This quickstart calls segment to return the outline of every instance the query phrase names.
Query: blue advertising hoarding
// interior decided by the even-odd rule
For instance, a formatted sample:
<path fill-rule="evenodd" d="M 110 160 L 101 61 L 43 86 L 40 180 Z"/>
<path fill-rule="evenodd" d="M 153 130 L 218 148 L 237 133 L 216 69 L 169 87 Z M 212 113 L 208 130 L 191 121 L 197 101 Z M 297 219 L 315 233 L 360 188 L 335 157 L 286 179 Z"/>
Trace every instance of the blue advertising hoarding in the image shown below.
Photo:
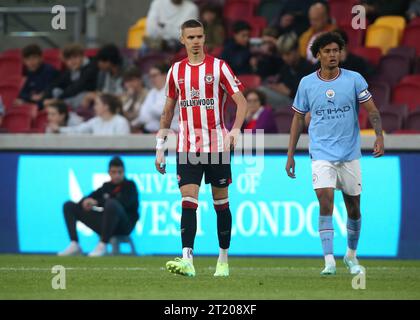
<path fill-rule="evenodd" d="M 322 255 L 318 231 L 318 204 L 311 182 L 312 177 L 309 158 L 305 155 L 296 157 L 296 180 L 288 178 L 284 169 L 287 158 L 283 153 L 274 155 L 234 157 L 232 168 L 233 178 L 229 196 L 233 220 L 231 254 L 242 255 Z M 61 155 L 33 154 L 18 155 L 16 195 L 16 228 L 19 252 L 35 252 L 54 253 L 63 249 L 69 241 L 62 213 L 63 203 L 68 200 L 77 201 L 101 185 L 108 179 L 107 168 L 110 155 L 65 154 Z M 140 220 L 131 234 L 139 254 L 179 254 L 181 247 L 179 229 L 181 206 L 181 198 L 177 185 L 174 161 L 168 161 L 167 174 L 163 177 L 154 169 L 154 155 L 121 155 L 126 167 L 126 176 L 136 182 L 140 195 Z M 361 159 L 363 187 L 361 206 L 363 219 L 359 251 L 360 256 L 385 257 L 397 257 L 399 250 L 400 228 L 403 191 L 399 156 L 393 155 L 377 159 L 368 156 Z M 197 235 L 195 246 L 195 254 L 217 254 L 218 248 L 216 229 L 216 217 L 213 207 L 210 187 L 203 184 L 200 190 Z M 334 241 L 335 251 L 338 255 L 343 254 L 346 248 L 346 209 L 341 194 L 336 191 L 334 216 L 335 236 Z M 88 228 L 79 223 L 78 230 L 83 250 L 90 251 L 96 244 L 98 237 Z"/>

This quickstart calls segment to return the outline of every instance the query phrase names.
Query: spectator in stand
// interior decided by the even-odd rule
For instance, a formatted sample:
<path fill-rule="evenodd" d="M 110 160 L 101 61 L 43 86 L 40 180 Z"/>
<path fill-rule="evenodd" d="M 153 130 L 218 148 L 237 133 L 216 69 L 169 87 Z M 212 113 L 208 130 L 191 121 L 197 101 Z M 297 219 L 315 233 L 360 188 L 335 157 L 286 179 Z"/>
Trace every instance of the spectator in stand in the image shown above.
<path fill-rule="evenodd" d="M 317 61 L 316 57 L 313 57 L 310 49 L 315 39 L 320 35 L 326 32 L 334 31 L 335 27 L 331 22 L 330 11 L 328 3 L 322 2 L 317 2 L 310 7 L 308 15 L 310 23 L 310 28 L 301 35 L 299 39 L 299 48 L 301 56 L 305 58 L 312 63 L 316 63 Z"/>
<path fill-rule="evenodd" d="M 58 77 L 59 73 L 53 66 L 43 62 L 42 49 L 36 44 L 32 44 L 23 48 L 22 52 L 23 62 L 25 67 L 24 71 L 24 75 L 26 78 L 24 85 L 20 91 L 18 99 L 17 98 L 14 105 L 20 105 L 24 103 L 36 103 L 41 110 L 43 107 L 43 99 L 44 101 L 48 89 Z"/>
<path fill-rule="evenodd" d="M 183 22 L 190 19 L 199 19 L 199 10 L 196 4 L 190 1 L 182 0 L 154 0 L 151 4 L 147 16 L 147 26 L 146 24 L 147 36 L 144 40 L 145 45 L 149 48 L 159 51 L 166 48 L 171 48 L 177 51 L 180 47 L 179 39 L 180 35 L 180 27 Z"/>
<path fill-rule="evenodd" d="M 124 90 L 123 87 L 123 58 L 118 47 L 113 44 L 108 44 L 101 47 L 96 56 L 96 59 L 99 70 L 96 91 L 92 91 L 85 95 L 81 106 L 88 109 L 94 102 L 97 96 L 98 92 L 111 94 L 113 95 L 122 96 Z"/>
<path fill-rule="evenodd" d="M 208 5 L 203 6 L 201 10 L 201 21 L 204 25 L 206 41 L 206 46 L 210 52 L 213 48 L 222 46 L 225 38 L 225 30 L 223 24 L 222 19 L 219 8 L 210 4 L 206 4 Z"/>
<path fill-rule="evenodd" d="M 372 75 L 374 71 L 374 67 L 368 63 L 365 59 L 356 55 L 352 54 L 347 47 L 348 43 L 348 36 L 343 30 L 337 29 L 335 32 L 339 34 L 343 39 L 345 43 L 345 47 L 341 50 L 340 57 L 340 67 L 360 73 L 366 80 Z"/>
<path fill-rule="evenodd" d="M 410 0 L 362 0 L 361 3 L 366 9 L 366 15 L 369 23 L 373 23 L 376 18 L 382 16 L 395 15 L 404 16 L 409 7 Z"/>
<path fill-rule="evenodd" d="M 82 255 L 82 250 L 78 242 L 78 238 L 76 226 L 77 221 L 80 221 L 91 229 L 101 237 L 97 247 L 87 256 L 92 257 L 106 256 L 107 252 L 106 247 L 112 237 L 116 236 L 129 235 L 134 228 L 139 218 L 138 208 L 139 204 L 138 190 L 134 182 L 125 178 L 125 170 L 123 161 L 118 157 L 114 157 L 109 163 L 108 173 L 110 177 L 110 181 L 105 183 L 98 189 L 77 203 L 70 201 L 66 202 L 63 207 L 65 221 L 71 242 L 69 246 L 63 251 L 57 254 L 60 256 L 65 256 Z"/>
<path fill-rule="evenodd" d="M 132 127 L 139 129 L 144 133 L 154 133 L 160 130 L 160 120 L 166 99 L 165 87 L 166 81 L 166 77 L 169 67 L 167 64 L 158 64 L 149 69 L 149 77 L 152 85 L 152 89 L 148 93 L 140 109 L 139 117 L 131 122 Z M 171 126 L 171 130 L 178 131 L 178 120 L 179 108 L 176 108 Z"/>
<path fill-rule="evenodd" d="M 95 101 L 94 109 L 96 116 L 93 118 L 76 126 L 70 127 L 59 127 L 57 124 L 48 126 L 53 133 L 77 134 L 110 135 L 125 135 L 130 133 L 130 127 L 128 121 L 124 117 L 119 114 L 121 112 L 122 104 L 120 98 L 112 95 L 103 93 L 98 95 Z"/>
<path fill-rule="evenodd" d="M 3 119 L 5 112 L 5 107 L 4 107 L 1 95 L 0 96 L 0 127 L 1 127 L 3 120 Z"/>
<path fill-rule="evenodd" d="M 269 77 L 275 75 L 282 66 L 282 61 L 278 54 L 277 50 L 277 46 L 278 34 L 276 29 L 272 28 L 265 28 L 262 33 L 262 43 L 257 53 L 253 53 L 256 55 L 256 60 L 255 73 L 257 74 L 264 80 Z M 251 63 L 253 61 L 251 58 Z"/>
<path fill-rule="evenodd" d="M 260 91 L 255 89 L 248 89 L 244 95 L 248 104 L 247 114 L 242 128 L 242 132 L 252 130 L 252 133 L 256 133 L 256 129 L 260 129 L 264 130 L 264 133 L 277 133 L 277 127 L 274 118 L 274 114 L 271 107 L 266 106 L 266 98 L 264 94 Z"/>
<path fill-rule="evenodd" d="M 303 77 L 311 73 L 315 70 L 315 67 L 305 59 L 300 56 L 297 38 L 296 34 L 293 33 L 289 34 L 284 34 L 279 38 L 277 46 L 280 54 L 284 63 L 280 69 L 277 78 L 261 87 L 259 89 L 266 94 L 268 103 L 274 108 L 290 106 L 295 95 L 300 81 Z"/>
<path fill-rule="evenodd" d="M 122 98 L 123 102 L 123 107 L 122 109 L 124 117 L 130 122 L 137 118 L 138 118 L 140 110 L 142 105 L 145 100 L 148 90 L 143 85 L 142 76 L 140 70 L 136 67 L 132 67 L 125 72 L 123 76 L 123 83 L 125 91 Z"/>
<path fill-rule="evenodd" d="M 283 6 L 278 17 L 274 23 L 274 26 L 278 29 L 279 36 L 288 33 L 294 32 L 299 36 L 309 28 L 308 12 L 310 7 L 314 2 L 314 0 L 284 0 Z"/>
<path fill-rule="evenodd" d="M 82 123 L 83 119 L 75 113 L 69 110 L 69 108 L 64 102 L 59 100 L 55 100 L 46 105 L 47 119 L 48 123 L 46 129 L 46 133 L 53 133 L 52 128 L 61 127 L 69 127 L 78 125 Z"/>
<path fill-rule="evenodd" d="M 243 21 L 237 21 L 232 25 L 233 33 L 233 38 L 227 40 L 224 46 L 221 58 L 229 64 L 233 71 L 236 75 L 241 74 L 248 74 L 252 73 L 252 70 L 250 62 L 251 58 L 250 43 L 249 44 L 251 27 L 247 22 Z"/>
<path fill-rule="evenodd" d="M 98 71 L 96 63 L 84 55 L 84 48 L 79 44 L 69 44 L 64 47 L 62 52 L 64 61 L 67 68 L 61 75 L 57 81 L 52 85 L 47 96 L 49 98 L 63 100 L 75 110 L 81 103 L 86 93 L 95 90 L 97 81 Z M 49 103 L 49 99 L 45 99 L 44 104 L 45 105 Z"/>
<path fill-rule="evenodd" d="M 415 18 L 420 17 L 420 0 L 412 0 L 407 11 L 406 15 L 409 21 Z"/>

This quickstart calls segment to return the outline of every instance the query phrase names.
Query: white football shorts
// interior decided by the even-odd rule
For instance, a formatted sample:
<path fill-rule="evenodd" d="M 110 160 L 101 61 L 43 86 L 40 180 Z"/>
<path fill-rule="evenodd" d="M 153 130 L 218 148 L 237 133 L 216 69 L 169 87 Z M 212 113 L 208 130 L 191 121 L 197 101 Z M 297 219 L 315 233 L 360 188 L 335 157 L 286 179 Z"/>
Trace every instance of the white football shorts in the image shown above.
<path fill-rule="evenodd" d="M 312 160 L 312 180 L 314 189 L 327 188 L 331 188 L 338 189 L 351 196 L 356 196 L 361 194 L 362 185 L 361 176 L 360 159 L 342 162 L 334 162 L 323 160 Z"/>

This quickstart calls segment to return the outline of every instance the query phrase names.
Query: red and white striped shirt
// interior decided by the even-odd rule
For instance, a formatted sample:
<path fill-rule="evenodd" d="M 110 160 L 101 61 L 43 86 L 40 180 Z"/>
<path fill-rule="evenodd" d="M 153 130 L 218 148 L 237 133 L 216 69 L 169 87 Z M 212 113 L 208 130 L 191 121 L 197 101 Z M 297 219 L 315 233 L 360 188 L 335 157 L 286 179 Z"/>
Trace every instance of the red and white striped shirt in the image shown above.
<path fill-rule="evenodd" d="M 177 100 L 180 109 L 179 116 L 179 127 L 177 147 L 178 152 L 224 152 L 224 138 L 227 133 L 225 126 L 223 117 L 225 104 L 228 94 L 232 95 L 237 92 L 242 91 L 243 87 L 226 62 L 206 54 L 204 61 L 197 65 L 190 64 L 187 58 L 173 64 L 168 73 L 166 81 L 166 93 L 167 97 Z"/>

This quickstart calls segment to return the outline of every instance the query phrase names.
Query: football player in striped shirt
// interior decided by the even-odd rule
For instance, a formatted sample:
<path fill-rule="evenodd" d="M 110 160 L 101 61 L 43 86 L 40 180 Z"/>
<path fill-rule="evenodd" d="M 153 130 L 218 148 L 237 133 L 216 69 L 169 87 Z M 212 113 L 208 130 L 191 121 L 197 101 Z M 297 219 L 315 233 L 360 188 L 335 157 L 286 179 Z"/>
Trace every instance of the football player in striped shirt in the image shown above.
<path fill-rule="evenodd" d="M 187 276 L 195 276 L 195 271 L 193 263 L 193 251 L 197 225 L 196 211 L 198 206 L 198 195 L 201 181 L 204 174 L 206 184 L 211 183 L 215 210 L 217 214 L 217 231 L 219 243 L 219 255 L 214 276 L 229 276 L 228 257 L 231 236 L 232 216 L 229 208 L 228 187 L 231 182 L 230 152 L 236 144 L 247 110 L 247 103 L 242 93 L 243 87 L 230 68 L 224 61 L 204 53 L 204 46 L 205 38 L 203 26 L 198 20 L 188 20 L 181 25 L 181 42 L 186 48 L 188 57 L 173 64 L 167 75 L 166 88 L 167 99 L 161 118 L 160 130 L 157 135 L 156 158 L 155 164 L 157 169 L 161 174 L 165 173 L 164 143 L 173 117 L 176 102 L 179 106 L 179 130 L 177 144 L 177 168 L 178 182 L 182 196 L 181 235 L 182 243 L 182 257 L 167 262 L 166 267 L 170 272 Z M 236 119 L 230 132 L 226 129 L 223 117 L 226 100 L 228 93 L 237 105 Z"/>

